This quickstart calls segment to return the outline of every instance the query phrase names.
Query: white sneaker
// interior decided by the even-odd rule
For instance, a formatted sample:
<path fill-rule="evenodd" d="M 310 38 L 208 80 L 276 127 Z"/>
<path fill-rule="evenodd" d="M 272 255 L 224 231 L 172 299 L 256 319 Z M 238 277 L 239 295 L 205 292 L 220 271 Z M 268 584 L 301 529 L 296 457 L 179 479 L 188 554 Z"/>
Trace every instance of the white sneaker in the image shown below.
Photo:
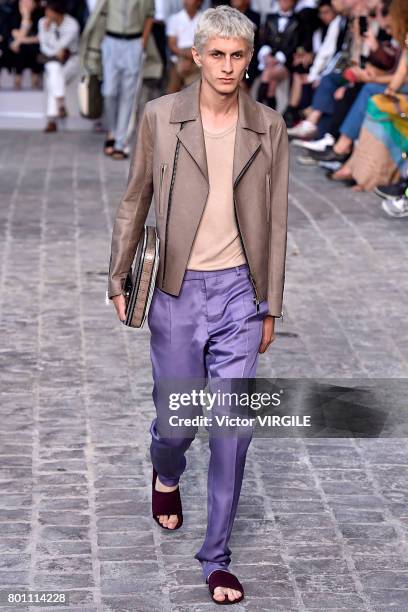
<path fill-rule="evenodd" d="M 304 139 L 311 139 L 315 134 L 318 128 L 314 124 L 307 120 L 304 120 L 292 128 L 288 128 L 287 131 L 288 135 L 292 137 Z"/>
<path fill-rule="evenodd" d="M 330 134 L 326 133 L 322 139 L 316 140 L 308 141 L 297 139 L 292 140 L 292 145 L 304 148 L 310 150 L 322 152 L 326 150 L 326 148 L 334 145 L 335 141 L 334 137 Z"/>
<path fill-rule="evenodd" d="M 408 217 L 408 199 L 404 197 L 402 198 L 397 198 L 390 200 L 383 200 L 381 204 L 384 211 L 390 216 L 396 218 Z"/>

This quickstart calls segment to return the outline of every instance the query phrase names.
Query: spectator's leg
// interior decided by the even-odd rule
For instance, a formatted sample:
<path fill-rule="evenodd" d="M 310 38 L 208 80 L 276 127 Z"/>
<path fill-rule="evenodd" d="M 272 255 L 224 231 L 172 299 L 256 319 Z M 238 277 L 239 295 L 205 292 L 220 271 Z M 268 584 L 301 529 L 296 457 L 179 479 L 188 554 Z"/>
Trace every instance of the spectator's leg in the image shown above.
<path fill-rule="evenodd" d="M 102 57 L 104 77 L 102 91 L 104 98 L 104 102 L 105 114 L 108 131 L 108 139 L 116 139 L 116 128 L 118 116 L 118 109 L 120 85 L 120 66 L 119 62 L 122 49 L 119 43 L 122 42 L 110 37 L 106 36 L 102 43 Z"/>
<path fill-rule="evenodd" d="M 50 61 L 45 64 L 46 76 L 47 104 L 47 118 L 54 120 L 58 117 L 59 109 L 59 99 L 65 95 L 65 82 L 63 72 L 63 67 L 61 63 L 57 61 Z"/>
<path fill-rule="evenodd" d="M 37 62 L 37 57 L 40 50 L 39 45 L 35 44 L 23 44 L 20 48 L 24 55 L 24 60 L 26 67 L 30 69 L 31 73 L 31 85 L 33 89 L 39 89 L 41 85 L 41 75 L 43 71 L 43 66 Z"/>
<path fill-rule="evenodd" d="M 142 45 L 142 38 L 127 41 L 122 50 L 123 55 L 122 59 L 123 63 L 123 69 L 121 73 L 120 94 L 117 123 L 115 142 L 115 148 L 119 151 L 123 151 L 126 145 L 127 135 L 131 116 L 135 103 L 135 99 L 139 75 L 141 70 L 142 54 L 143 50 Z"/>
<path fill-rule="evenodd" d="M 259 86 L 257 94 L 257 100 L 261 102 L 265 101 L 268 106 L 275 108 L 276 104 L 276 97 L 275 99 L 276 88 L 279 82 L 280 82 L 289 76 L 287 69 L 283 66 L 271 55 L 265 58 L 265 68 L 262 73 L 260 86 Z"/>
<path fill-rule="evenodd" d="M 352 141 L 357 140 L 364 120 L 367 107 L 370 97 L 376 94 L 381 93 L 385 90 L 386 86 L 384 85 L 373 83 L 366 83 L 361 89 L 354 103 L 348 113 L 340 128 L 340 133 L 347 137 Z"/>
<path fill-rule="evenodd" d="M 65 101 L 65 95 L 66 85 L 67 85 L 78 76 L 80 69 L 80 64 L 79 57 L 80 56 L 76 55 L 69 58 L 65 63 L 62 68 L 64 83 L 64 96 L 59 100 L 60 108 L 59 112 L 60 116 L 65 117 L 67 113 L 66 114 Z"/>
<path fill-rule="evenodd" d="M 345 94 L 342 99 L 341 99 L 336 102 L 334 114 L 331 118 L 331 122 L 329 127 L 327 131 L 337 140 L 340 135 L 340 127 L 342 123 L 347 115 L 351 107 L 358 95 L 363 85 L 357 82 L 354 86 L 347 88 Z"/>
<path fill-rule="evenodd" d="M 312 106 L 313 110 L 308 120 L 318 126 L 318 135 L 321 139 L 329 128 L 331 118 L 335 110 L 336 101 L 334 97 L 335 92 L 343 83 L 342 75 L 335 73 L 331 73 L 323 77 L 313 97 Z"/>
<path fill-rule="evenodd" d="M 290 94 L 289 101 L 289 106 L 292 108 L 298 108 L 300 104 L 302 96 L 302 92 L 304 83 L 306 83 L 306 75 L 294 72 L 292 76 L 292 81 Z"/>

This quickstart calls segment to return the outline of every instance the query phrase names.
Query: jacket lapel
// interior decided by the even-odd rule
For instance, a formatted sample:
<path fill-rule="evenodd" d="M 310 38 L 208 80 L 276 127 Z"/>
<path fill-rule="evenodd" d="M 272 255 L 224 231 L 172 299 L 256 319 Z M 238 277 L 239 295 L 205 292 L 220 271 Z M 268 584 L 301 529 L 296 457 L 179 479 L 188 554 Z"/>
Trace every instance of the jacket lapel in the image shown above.
<path fill-rule="evenodd" d="M 171 113 L 170 122 L 175 123 L 186 122 L 176 135 L 194 160 L 208 183 L 209 183 L 208 170 L 203 129 L 199 105 L 199 100 L 201 85 L 200 77 L 189 86 L 177 94 Z M 233 181 L 234 185 L 250 164 L 261 145 L 261 141 L 258 134 L 266 132 L 266 127 L 256 103 L 249 94 L 240 88 L 238 92 L 238 119 L 235 142 L 233 166 Z"/>

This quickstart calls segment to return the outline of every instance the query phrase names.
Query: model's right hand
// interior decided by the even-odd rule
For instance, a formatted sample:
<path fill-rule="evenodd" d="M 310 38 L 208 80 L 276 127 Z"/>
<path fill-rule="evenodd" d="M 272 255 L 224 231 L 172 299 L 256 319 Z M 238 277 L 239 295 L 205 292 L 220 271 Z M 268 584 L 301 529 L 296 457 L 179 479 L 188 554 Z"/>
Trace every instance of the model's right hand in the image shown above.
<path fill-rule="evenodd" d="M 125 297 L 121 294 L 113 297 L 112 298 L 118 317 L 122 322 L 126 319 L 126 315 L 125 312 L 126 308 Z"/>

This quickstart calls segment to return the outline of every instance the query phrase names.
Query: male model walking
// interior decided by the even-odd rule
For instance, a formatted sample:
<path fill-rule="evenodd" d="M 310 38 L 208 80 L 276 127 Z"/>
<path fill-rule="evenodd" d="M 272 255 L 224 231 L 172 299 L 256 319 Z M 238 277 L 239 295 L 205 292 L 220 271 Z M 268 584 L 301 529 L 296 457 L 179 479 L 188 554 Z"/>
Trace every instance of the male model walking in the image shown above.
<path fill-rule="evenodd" d="M 112 298 L 120 320 L 125 318 L 123 284 L 132 261 L 153 197 L 160 244 L 160 263 L 148 320 L 151 333 L 151 354 L 154 383 L 153 396 L 157 414 L 151 425 L 151 455 L 153 466 L 152 515 L 164 529 L 178 529 L 183 520 L 178 482 L 186 466 L 185 453 L 193 438 L 163 437 L 158 426 L 169 407 L 169 397 L 161 393 L 160 381 L 181 379 L 255 378 L 258 357 L 274 339 L 274 320 L 281 316 L 287 236 L 288 143 L 284 121 L 277 112 L 255 101 L 239 86 L 252 57 L 254 32 L 251 22 L 240 12 L 226 5 L 204 11 L 197 26 L 192 54 L 202 73 L 198 79 L 181 92 L 164 96 L 146 104 L 132 161 L 127 190 L 118 208 L 113 229 L 108 294 Z M 226 437 L 213 436 L 210 427 L 209 440 L 211 454 L 208 476 L 208 524 L 204 543 L 196 555 L 215 603 L 236 603 L 243 598 L 244 590 L 237 577 L 228 570 L 231 551 L 228 546 L 241 488 L 246 454 L 252 435 L 241 436 L 237 430 Z"/>

